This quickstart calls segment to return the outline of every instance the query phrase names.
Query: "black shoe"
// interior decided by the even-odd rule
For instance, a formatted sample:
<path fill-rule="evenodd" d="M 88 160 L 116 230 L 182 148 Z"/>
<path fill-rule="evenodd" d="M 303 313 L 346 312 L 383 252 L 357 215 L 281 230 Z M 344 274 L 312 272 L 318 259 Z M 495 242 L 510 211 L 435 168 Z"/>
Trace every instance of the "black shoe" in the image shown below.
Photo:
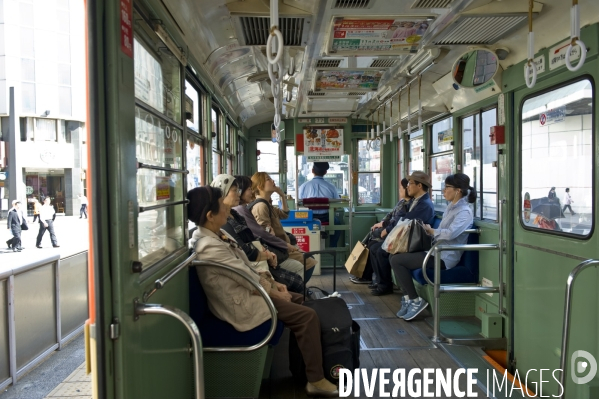
<path fill-rule="evenodd" d="M 58 248 L 61 246 L 59 245 L 53 245 L 54 248 Z"/>
<path fill-rule="evenodd" d="M 371 284 L 372 282 L 372 281 L 367 279 L 359 278 L 355 276 L 352 276 L 349 278 L 352 283 L 359 284 Z"/>
<path fill-rule="evenodd" d="M 36 249 L 37 248 L 41 249 L 43 247 L 40 245 L 36 245 Z"/>
<path fill-rule="evenodd" d="M 12 247 L 11 240 L 10 240 L 6 241 L 6 242 L 8 249 L 11 249 Z"/>
<path fill-rule="evenodd" d="M 377 288 L 378 289 L 375 289 L 371 290 L 371 294 L 375 296 L 381 296 L 388 295 L 393 293 L 393 290 L 381 290 Z"/>
<path fill-rule="evenodd" d="M 368 285 L 368 288 L 372 290 L 375 289 L 377 289 L 378 285 L 377 283 L 372 283 Z"/>

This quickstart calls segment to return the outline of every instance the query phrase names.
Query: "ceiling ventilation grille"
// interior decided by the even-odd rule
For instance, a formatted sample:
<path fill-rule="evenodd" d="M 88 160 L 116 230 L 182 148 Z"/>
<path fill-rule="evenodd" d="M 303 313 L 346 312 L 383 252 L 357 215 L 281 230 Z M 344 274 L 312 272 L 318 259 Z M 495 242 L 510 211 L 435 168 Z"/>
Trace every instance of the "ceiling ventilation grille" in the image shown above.
<path fill-rule="evenodd" d="M 456 45 L 479 44 L 493 44 L 508 33 L 527 21 L 527 14 L 518 14 L 516 15 L 488 16 L 465 16 L 460 18 L 437 37 L 433 42 L 437 45 Z"/>
<path fill-rule="evenodd" d="M 349 91 L 348 96 L 362 96 L 366 94 L 366 92 L 350 92 Z"/>
<path fill-rule="evenodd" d="M 454 0 L 416 0 L 412 6 L 410 7 L 413 9 L 421 9 L 442 8 L 448 8 L 450 3 Z"/>
<path fill-rule="evenodd" d="M 319 59 L 316 64 L 316 68 L 335 68 L 339 67 L 339 66 L 342 61 L 341 59 Z"/>
<path fill-rule="evenodd" d="M 398 61 L 395 59 L 375 59 L 377 60 L 373 60 L 369 67 L 374 68 L 388 68 L 393 66 Z"/>
<path fill-rule="evenodd" d="M 327 93 L 321 92 L 314 92 L 313 90 L 309 90 L 307 95 L 310 96 L 325 96 L 326 94 Z"/>
<path fill-rule="evenodd" d="M 371 0 L 336 0 L 334 5 L 333 8 L 336 9 L 356 9 L 367 8 L 370 6 Z"/>
<path fill-rule="evenodd" d="M 270 28 L 270 17 L 240 17 L 240 21 L 245 41 L 245 45 L 252 46 L 259 46 L 266 45 Z M 300 46 L 303 33 L 304 22 L 304 18 L 279 18 L 280 27 L 279 27 L 284 39 L 284 45 L 289 46 Z"/>

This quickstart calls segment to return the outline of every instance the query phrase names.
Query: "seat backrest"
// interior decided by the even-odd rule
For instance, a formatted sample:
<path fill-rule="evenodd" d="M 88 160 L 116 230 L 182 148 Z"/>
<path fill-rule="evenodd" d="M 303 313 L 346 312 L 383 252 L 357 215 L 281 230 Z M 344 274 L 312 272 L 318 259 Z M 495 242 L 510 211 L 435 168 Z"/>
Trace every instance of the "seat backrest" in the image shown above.
<path fill-rule="evenodd" d="M 464 251 L 462 255 L 460 260 L 456 266 L 465 266 L 469 270 L 472 275 L 476 277 L 476 281 L 478 281 L 479 271 L 479 251 Z M 474 233 L 468 234 L 468 239 L 467 244 L 479 244 L 479 235 Z"/>
<path fill-rule="evenodd" d="M 433 229 L 437 229 L 440 225 L 441 221 L 441 219 L 436 217 L 437 216 L 433 216 L 433 218 L 430 224 Z"/>
<path fill-rule="evenodd" d="M 189 286 L 190 308 L 190 316 L 199 326 L 208 311 L 208 303 L 206 295 L 199 280 L 196 267 L 192 266 L 189 269 Z"/>
<path fill-rule="evenodd" d="M 303 206 L 304 206 L 310 209 L 315 210 L 329 209 L 329 198 L 306 198 L 302 199 Z"/>

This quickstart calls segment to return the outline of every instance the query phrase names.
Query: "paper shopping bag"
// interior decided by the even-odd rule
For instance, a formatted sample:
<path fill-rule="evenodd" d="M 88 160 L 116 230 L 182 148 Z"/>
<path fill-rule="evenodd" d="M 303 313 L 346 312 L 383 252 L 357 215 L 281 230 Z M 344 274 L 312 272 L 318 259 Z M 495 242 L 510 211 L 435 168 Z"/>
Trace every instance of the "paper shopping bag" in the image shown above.
<path fill-rule="evenodd" d="M 357 277 L 361 278 L 367 263 L 369 251 L 366 245 L 361 242 L 357 242 L 355 246 L 347 260 L 345 266 L 349 273 Z"/>

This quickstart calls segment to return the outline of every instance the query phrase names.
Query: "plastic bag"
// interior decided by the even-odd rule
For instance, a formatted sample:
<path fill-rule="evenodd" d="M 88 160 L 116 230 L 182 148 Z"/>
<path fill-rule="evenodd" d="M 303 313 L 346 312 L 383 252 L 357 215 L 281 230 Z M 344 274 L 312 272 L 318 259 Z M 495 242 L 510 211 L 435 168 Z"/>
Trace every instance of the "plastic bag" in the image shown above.
<path fill-rule="evenodd" d="M 397 223 L 397 224 L 390 233 L 386 236 L 382 246 L 383 250 L 391 254 L 402 253 L 408 252 L 409 238 L 410 226 L 411 220 L 407 219 Z"/>

